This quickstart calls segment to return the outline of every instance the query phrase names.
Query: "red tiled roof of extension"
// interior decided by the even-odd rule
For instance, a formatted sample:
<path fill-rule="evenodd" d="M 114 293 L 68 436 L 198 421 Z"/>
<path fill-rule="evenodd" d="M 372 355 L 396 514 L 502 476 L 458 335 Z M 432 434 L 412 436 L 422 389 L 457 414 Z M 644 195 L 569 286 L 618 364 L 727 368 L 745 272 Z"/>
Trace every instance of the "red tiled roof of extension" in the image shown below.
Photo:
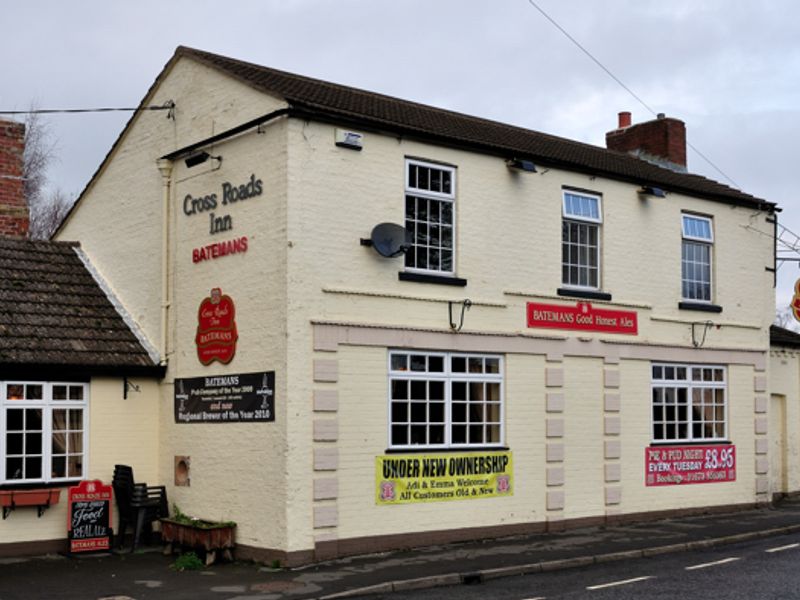
<path fill-rule="evenodd" d="M 323 116 L 355 121 L 371 126 L 451 143 L 516 158 L 530 158 L 543 164 L 645 185 L 661 187 L 667 190 L 733 204 L 771 210 L 774 204 L 702 176 L 671 171 L 626 154 L 498 122 L 475 117 L 409 101 L 277 70 L 186 47 L 178 47 L 175 57 L 190 57 L 227 74 L 259 90 L 283 97 L 295 108 L 318 112 Z"/>
<path fill-rule="evenodd" d="M 76 253 L 74 243 L 22 240 L 0 238 L 0 365 L 80 367 L 90 370 L 94 368 L 148 371 L 157 368 L 147 352 L 122 318 Z"/>

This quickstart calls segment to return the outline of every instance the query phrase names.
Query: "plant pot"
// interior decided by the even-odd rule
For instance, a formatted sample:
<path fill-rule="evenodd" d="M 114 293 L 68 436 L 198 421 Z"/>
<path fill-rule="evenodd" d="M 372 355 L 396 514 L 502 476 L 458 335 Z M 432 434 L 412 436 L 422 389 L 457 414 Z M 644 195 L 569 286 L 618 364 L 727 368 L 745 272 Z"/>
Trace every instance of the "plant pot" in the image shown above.
<path fill-rule="evenodd" d="M 166 544 L 165 553 L 171 553 L 175 547 L 186 548 L 200 551 L 205 553 L 207 565 L 212 564 L 216 558 L 217 552 L 222 551 L 226 559 L 232 559 L 232 550 L 235 546 L 235 537 L 236 523 L 222 523 L 199 520 L 194 520 L 190 523 L 166 518 L 160 519 L 162 541 Z"/>
<path fill-rule="evenodd" d="M 45 489 L 7 490 L 0 491 L 0 505 L 3 509 L 3 519 L 7 518 L 9 511 L 19 507 L 34 506 L 38 508 L 39 516 L 50 506 L 59 502 L 61 490 L 60 488 L 49 488 Z"/>

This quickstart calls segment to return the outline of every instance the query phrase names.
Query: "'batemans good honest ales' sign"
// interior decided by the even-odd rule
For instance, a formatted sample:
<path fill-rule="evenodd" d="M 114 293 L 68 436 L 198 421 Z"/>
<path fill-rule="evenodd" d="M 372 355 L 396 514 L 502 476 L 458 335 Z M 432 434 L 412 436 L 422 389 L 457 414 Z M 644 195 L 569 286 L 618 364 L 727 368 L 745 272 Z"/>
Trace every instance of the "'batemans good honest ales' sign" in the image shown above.
<path fill-rule="evenodd" d="M 569 306 L 535 303 L 527 303 L 527 324 L 529 328 L 550 328 L 636 335 L 638 330 L 637 312 L 594 308 L 589 302 L 579 302 L 575 307 Z"/>
<path fill-rule="evenodd" d="M 711 446 L 671 446 L 645 449 L 646 486 L 676 485 L 736 481 L 736 454 L 734 445 L 713 445 Z"/>
<path fill-rule="evenodd" d="M 389 455 L 376 457 L 376 503 L 380 505 L 474 499 L 513 495 L 512 475 L 513 469 L 511 452 L 471 452 L 469 453 L 418 455 Z"/>
<path fill-rule="evenodd" d="M 275 421 L 274 400 L 274 371 L 266 372 L 177 379 L 174 383 L 175 423 L 218 423 Z"/>

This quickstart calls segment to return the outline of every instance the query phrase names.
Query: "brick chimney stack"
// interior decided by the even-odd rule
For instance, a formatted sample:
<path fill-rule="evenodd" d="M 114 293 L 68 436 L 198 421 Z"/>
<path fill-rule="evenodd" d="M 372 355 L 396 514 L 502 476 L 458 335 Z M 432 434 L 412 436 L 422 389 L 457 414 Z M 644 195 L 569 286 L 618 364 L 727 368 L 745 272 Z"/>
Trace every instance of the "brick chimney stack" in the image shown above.
<path fill-rule="evenodd" d="M 0 120 L 0 237 L 26 238 L 28 234 L 29 222 L 29 212 L 24 193 L 23 168 L 23 156 L 25 140 L 25 125 L 17 122 Z"/>
<path fill-rule="evenodd" d="M 631 125 L 631 112 L 619 112 L 618 128 L 606 133 L 606 144 L 608 149 L 628 153 L 647 161 L 678 172 L 687 172 L 686 147 L 686 130 L 684 122 L 674 118 L 668 118 L 662 113 L 654 120 Z"/>

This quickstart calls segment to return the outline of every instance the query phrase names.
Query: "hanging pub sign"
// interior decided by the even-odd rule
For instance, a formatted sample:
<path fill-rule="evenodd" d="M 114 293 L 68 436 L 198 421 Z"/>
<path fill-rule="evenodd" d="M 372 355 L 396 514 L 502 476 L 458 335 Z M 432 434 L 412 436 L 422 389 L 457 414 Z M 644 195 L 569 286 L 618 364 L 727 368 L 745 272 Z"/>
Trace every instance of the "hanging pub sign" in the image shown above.
<path fill-rule="evenodd" d="M 275 378 L 274 371 L 252 373 L 176 379 L 174 383 L 174 414 L 176 423 L 221 423 L 244 422 L 267 422 L 275 420 L 274 397 Z"/>
<path fill-rule="evenodd" d="M 376 504 L 383 505 L 477 499 L 508 496 L 513 495 L 512 475 L 513 469 L 512 453 L 507 451 L 488 451 L 470 453 L 415 455 L 388 455 L 376 457 Z"/>
<path fill-rule="evenodd" d="M 793 298 L 790 306 L 795 319 L 800 322 L 800 280 L 799 278 L 795 285 Z"/>
<path fill-rule="evenodd" d="M 671 446 L 645 449 L 646 486 L 655 486 L 727 482 L 736 481 L 736 456 L 735 445 L 692 446 Z"/>
<path fill-rule="evenodd" d="M 78 486 L 69 488 L 68 493 L 68 537 L 70 545 L 70 553 L 105 551 L 110 550 L 112 543 L 112 486 L 103 484 L 99 479 L 91 481 L 82 481 Z"/>
<path fill-rule="evenodd" d="M 228 295 L 223 295 L 220 288 L 213 288 L 209 296 L 201 302 L 198 312 L 198 324 L 195 341 L 199 360 L 204 366 L 216 361 L 226 365 L 232 360 L 235 354 L 238 335 L 235 319 L 235 307 L 232 299 Z"/>
<path fill-rule="evenodd" d="M 532 328 L 549 328 L 636 335 L 638 331 L 638 325 L 637 312 L 595 308 L 588 302 L 580 302 L 574 306 L 547 304 L 528 302 L 527 307 L 527 327 Z"/>

